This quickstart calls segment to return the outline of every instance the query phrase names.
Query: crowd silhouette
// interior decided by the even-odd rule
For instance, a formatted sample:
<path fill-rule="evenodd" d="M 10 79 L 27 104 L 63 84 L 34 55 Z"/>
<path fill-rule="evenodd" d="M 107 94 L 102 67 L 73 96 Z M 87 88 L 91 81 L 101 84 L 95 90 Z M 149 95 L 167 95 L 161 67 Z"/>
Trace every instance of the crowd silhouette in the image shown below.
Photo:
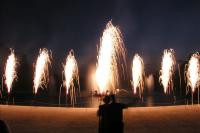
<path fill-rule="evenodd" d="M 113 93 L 112 95 L 106 96 L 103 99 L 103 104 L 99 106 L 99 111 L 98 109 L 97 114 L 99 118 L 99 128 L 98 132 L 101 133 L 123 133 L 124 126 L 123 119 L 123 109 L 127 108 L 127 106 L 125 104 L 116 102 L 115 96 Z"/>

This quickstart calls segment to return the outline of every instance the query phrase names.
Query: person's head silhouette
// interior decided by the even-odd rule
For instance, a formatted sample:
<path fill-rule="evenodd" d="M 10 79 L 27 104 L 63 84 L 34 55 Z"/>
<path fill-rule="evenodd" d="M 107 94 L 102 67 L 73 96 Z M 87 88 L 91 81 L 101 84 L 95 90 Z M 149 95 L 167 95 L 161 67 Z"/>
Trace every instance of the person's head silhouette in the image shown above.
<path fill-rule="evenodd" d="M 115 103 L 116 102 L 115 95 L 113 94 L 110 95 L 111 101 L 113 103 Z"/>
<path fill-rule="evenodd" d="M 106 96 L 103 98 L 103 102 L 106 104 L 108 104 L 110 101 L 110 97 L 108 96 Z"/>
<path fill-rule="evenodd" d="M 0 120 L 0 132 L 3 133 L 9 133 L 9 129 L 6 123 L 4 122 L 6 121 Z"/>

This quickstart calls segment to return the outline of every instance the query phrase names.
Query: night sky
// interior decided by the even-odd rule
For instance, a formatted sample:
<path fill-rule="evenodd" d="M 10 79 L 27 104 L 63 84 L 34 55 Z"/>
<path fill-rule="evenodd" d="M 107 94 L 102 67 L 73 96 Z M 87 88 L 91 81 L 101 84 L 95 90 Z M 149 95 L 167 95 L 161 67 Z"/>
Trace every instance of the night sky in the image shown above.
<path fill-rule="evenodd" d="M 53 54 L 53 59 L 58 63 L 63 62 L 67 55 L 70 49 L 74 49 L 75 53 L 80 69 L 86 69 L 91 64 L 96 64 L 97 48 L 97 44 L 99 44 L 100 38 L 107 22 L 111 19 L 113 24 L 119 26 L 120 29 L 123 35 L 125 45 L 128 51 L 128 60 L 130 61 L 136 52 L 140 54 L 144 59 L 147 68 L 158 66 L 159 68 L 162 53 L 165 48 L 172 48 L 175 50 L 177 59 L 184 60 L 189 56 L 189 54 L 200 50 L 200 1 L 185 0 L 164 0 L 160 1 L 142 0 L 132 0 L 128 1 L 122 0 L 101 0 L 97 1 L 93 0 L 89 1 L 82 0 L 78 1 L 74 0 L 70 1 L 66 0 L 61 1 L 57 0 L 53 1 L 47 0 L 18 0 L 14 2 L 9 0 L 1 0 L 0 5 L 0 55 L 10 48 L 14 48 L 16 52 L 26 54 L 30 62 L 34 62 L 38 54 L 39 49 L 44 47 L 52 50 Z"/>

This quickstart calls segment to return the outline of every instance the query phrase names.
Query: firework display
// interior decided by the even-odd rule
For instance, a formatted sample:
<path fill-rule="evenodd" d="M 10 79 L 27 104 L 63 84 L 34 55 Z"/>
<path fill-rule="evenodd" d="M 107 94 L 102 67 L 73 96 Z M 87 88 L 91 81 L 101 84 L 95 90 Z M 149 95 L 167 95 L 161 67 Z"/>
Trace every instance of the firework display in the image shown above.
<path fill-rule="evenodd" d="M 176 95 L 175 88 L 181 89 L 180 93 L 185 88 L 187 97 L 191 93 L 192 104 L 193 102 L 193 97 L 198 95 L 198 104 L 199 102 L 200 72 L 200 54 L 197 52 L 191 55 L 189 59 L 187 64 L 183 62 L 183 66 L 185 66 L 185 71 L 184 71 L 186 86 L 182 83 L 181 78 L 181 74 L 183 72 L 179 63 L 177 68 L 176 65 L 175 51 L 172 49 L 164 49 L 159 74 L 153 73 L 149 71 L 148 72 L 146 77 L 145 73 L 145 69 L 149 67 L 145 63 L 143 59 L 140 55 L 136 53 L 131 61 L 127 63 L 127 51 L 125 47 L 123 39 L 122 34 L 119 28 L 113 25 L 111 21 L 109 21 L 106 26 L 104 30 L 98 46 L 97 52 L 97 56 L 96 67 L 93 63 L 93 69 L 92 73 L 88 79 L 89 84 L 91 84 L 92 91 L 95 90 L 96 96 L 104 96 L 108 94 L 116 94 L 122 92 L 129 93 L 132 97 L 139 96 L 142 100 L 145 95 L 145 90 L 150 91 L 154 90 L 159 85 L 160 88 L 164 90 L 164 94 L 171 94 Z M 62 82 L 58 83 L 61 85 L 59 95 L 59 106 L 61 99 L 61 88 L 65 88 L 66 98 L 70 101 L 73 106 L 77 100 L 77 96 L 80 96 L 80 89 L 78 61 L 75 57 L 74 51 L 70 50 L 63 64 L 63 69 L 58 71 L 63 74 L 62 77 Z M 39 50 L 39 54 L 36 60 L 34 65 L 33 76 L 33 94 L 36 95 L 39 89 L 48 89 L 51 75 L 49 70 L 53 59 L 51 51 L 44 48 Z M 4 84 L 6 87 L 6 93 L 10 94 L 12 90 L 16 86 L 12 84 L 18 79 L 17 72 L 18 61 L 14 50 L 10 48 L 10 53 L 5 63 L 5 69 L 3 73 L 0 93 L 2 98 L 4 94 Z M 126 77 L 127 82 L 122 85 L 122 77 Z M 173 80 L 175 76 L 179 79 L 179 84 Z M 124 84 L 128 84 L 125 89 L 123 86 Z M 156 80 L 159 82 L 156 85 Z M 129 64 L 129 67 L 126 65 Z M 179 88 L 176 85 L 178 84 Z"/>
<path fill-rule="evenodd" d="M 133 59 L 132 68 L 132 79 L 133 91 L 135 95 L 137 93 L 137 89 L 140 97 L 141 97 L 144 89 L 144 77 L 145 79 L 144 66 L 143 59 L 137 54 L 136 53 Z"/>
<path fill-rule="evenodd" d="M 162 84 L 164 89 L 164 93 L 171 93 L 169 92 L 173 91 L 173 77 L 175 69 L 176 62 L 175 57 L 175 53 L 173 49 L 165 49 L 163 55 L 162 59 L 162 63 L 160 73 L 160 81 Z"/>
<path fill-rule="evenodd" d="M 120 71 L 119 69 L 121 64 L 122 64 L 126 62 L 126 52 L 125 47 L 123 42 L 121 33 L 119 29 L 119 28 L 116 27 L 112 25 L 111 20 L 106 26 L 106 28 L 103 33 L 103 35 L 100 42 L 100 50 L 99 48 L 97 59 L 98 59 L 96 69 L 96 75 L 95 73 L 97 87 L 98 93 L 103 94 L 104 94 L 107 92 L 115 93 L 116 90 L 119 86 L 119 81 Z"/>
<path fill-rule="evenodd" d="M 47 85 L 49 81 L 49 66 L 47 65 L 51 64 L 50 55 L 49 51 L 46 49 L 40 49 L 39 55 L 37 59 L 36 66 L 35 64 L 34 80 L 33 79 L 34 85 L 34 93 L 36 94 L 38 90 L 38 88 L 42 87 L 40 88 L 42 88 L 44 87 L 42 86 L 47 87 Z"/>
<path fill-rule="evenodd" d="M 79 75 L 77 62 L 75 58 L 73 50 L 71 50 L 68 55 L 66 59 L 66 62 L 64 66 L 64 78 L 63 82 L 64 86 L 66 89 L 66 95 L 70 94 L 70 100 L 72 105 L 74 105 L 76 103 L 76 99 L 77 93 L 80 93 L 79 80 Z M 75 83 L 77 83 L 77 86 L 75 86 Z"/>
<path fill-rule="evenodd" d="M 10 52 L 11 50 L 11 54 L 9 55 L 6 63 L 5 72 L 4 77 L 5 75 L 5 85 L 6 83 L 8 93 L 10 93 L 12 87 L 13 81 L 17 79 L 17 74 L 16 70 L 17 60 L 15 56 L 14 50 L 11 49 Z"/>

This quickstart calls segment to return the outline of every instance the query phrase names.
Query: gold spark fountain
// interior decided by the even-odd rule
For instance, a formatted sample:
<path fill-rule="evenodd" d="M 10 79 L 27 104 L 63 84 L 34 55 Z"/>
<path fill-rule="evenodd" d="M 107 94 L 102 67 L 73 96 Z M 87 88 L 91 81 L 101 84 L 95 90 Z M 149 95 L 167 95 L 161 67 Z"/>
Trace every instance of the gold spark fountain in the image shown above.
<path fill-rule="evenodd" d="M 137 54 L 136 53 L 133 59 L 132 66 L 132 79 L 133 93 L 136 94 L 138 92 L 140 98 L 142 98 L 142 94 L 144 90 L 145 78 L 144 66 L 143 59 Z"/>
<path fill-rule="evenodd" d="M 160 73 L 160 77 L 159 79 L 164 89 L 164 93 L 165 93 L 169 94 L 172 90 L 173 92 L 173 76 L 175 69 L 176 64 L 175 53 L 173 49 L 165 49 L 163 53 L 162 60 L 161 68 Z"/>
<path fill-rule="evenodd" d="M 119 82 L 120 76 L 120 72 L 122 71 L 124 72 L 125 67 L 126 69 L 126 51 L 123 40 L 122 39 L 122 35 L 118 27 L 113 26 L 112 22 L 110 21 L 109 21 L 106 26 L 106 28 L 103 33 L 103 35 L 100 41 L 100 48 L 98 52 L 97 60 L 95 77 L 97 86 L 97 90 L 100 95 L 104 95 L 107 93 L 116 93 L 116 91 L 120 84 Z"/>
<path fill-rule="evenodd" d="M 42 89 L 45 87 L 46 88 L 48 84 L 49 80 L 49 64 L 51 64 L 51 52 L 44 48 L 45 49 L 40 49 L 38 58 L 37 59 L 35 66 L 34 81 L 33 79 L 34 84 L 33 88 L 34 90 L 34 94 L 36 94 L 39 88 L 43 88 Z"/>
<path fill-rule="evenodd" d="M 192 105 L 193 103 L 193 93 L 194 93 L 196 88 L 198 88 L 198 104 L 199 102 L 199 94 L 200 78 L 200 57 L 199 53 L 196 53 L 192 55 L 188 63 L 185 68 L 185 72 L 187 87 L 187 92 L 189 92 L 189 88 L 191 88 L 192 98 Z"/>
<path fill-rule="evenodd" d="M 16 73 L 17 60 L 15 56 L 14 50 L 10 49 L 11 53 L 8 57 L 6 64 L 5 71 L 5 75 L 4 73 L 5 79 L 5 83 L 7 87 L 8 94 L 10 93 L 12 89 L 12 85 L 15 79 L 16 81 L 17 77 L 17 71 Z"/>
<path fill-rule="evenodd" d="M 70 100 L 72 105 L 73 105 L 73 107 L 76 102 L 76 98 L 80 93 L 79 76 L 78 65 L 76 60 L 74 54 L 73 50 L 71 50 L 68 55 L 66 59 L 66 61 L 64 67 L 64 76 L 63 85 L 66 89 L 66 96 L 70 96 Z"/>

